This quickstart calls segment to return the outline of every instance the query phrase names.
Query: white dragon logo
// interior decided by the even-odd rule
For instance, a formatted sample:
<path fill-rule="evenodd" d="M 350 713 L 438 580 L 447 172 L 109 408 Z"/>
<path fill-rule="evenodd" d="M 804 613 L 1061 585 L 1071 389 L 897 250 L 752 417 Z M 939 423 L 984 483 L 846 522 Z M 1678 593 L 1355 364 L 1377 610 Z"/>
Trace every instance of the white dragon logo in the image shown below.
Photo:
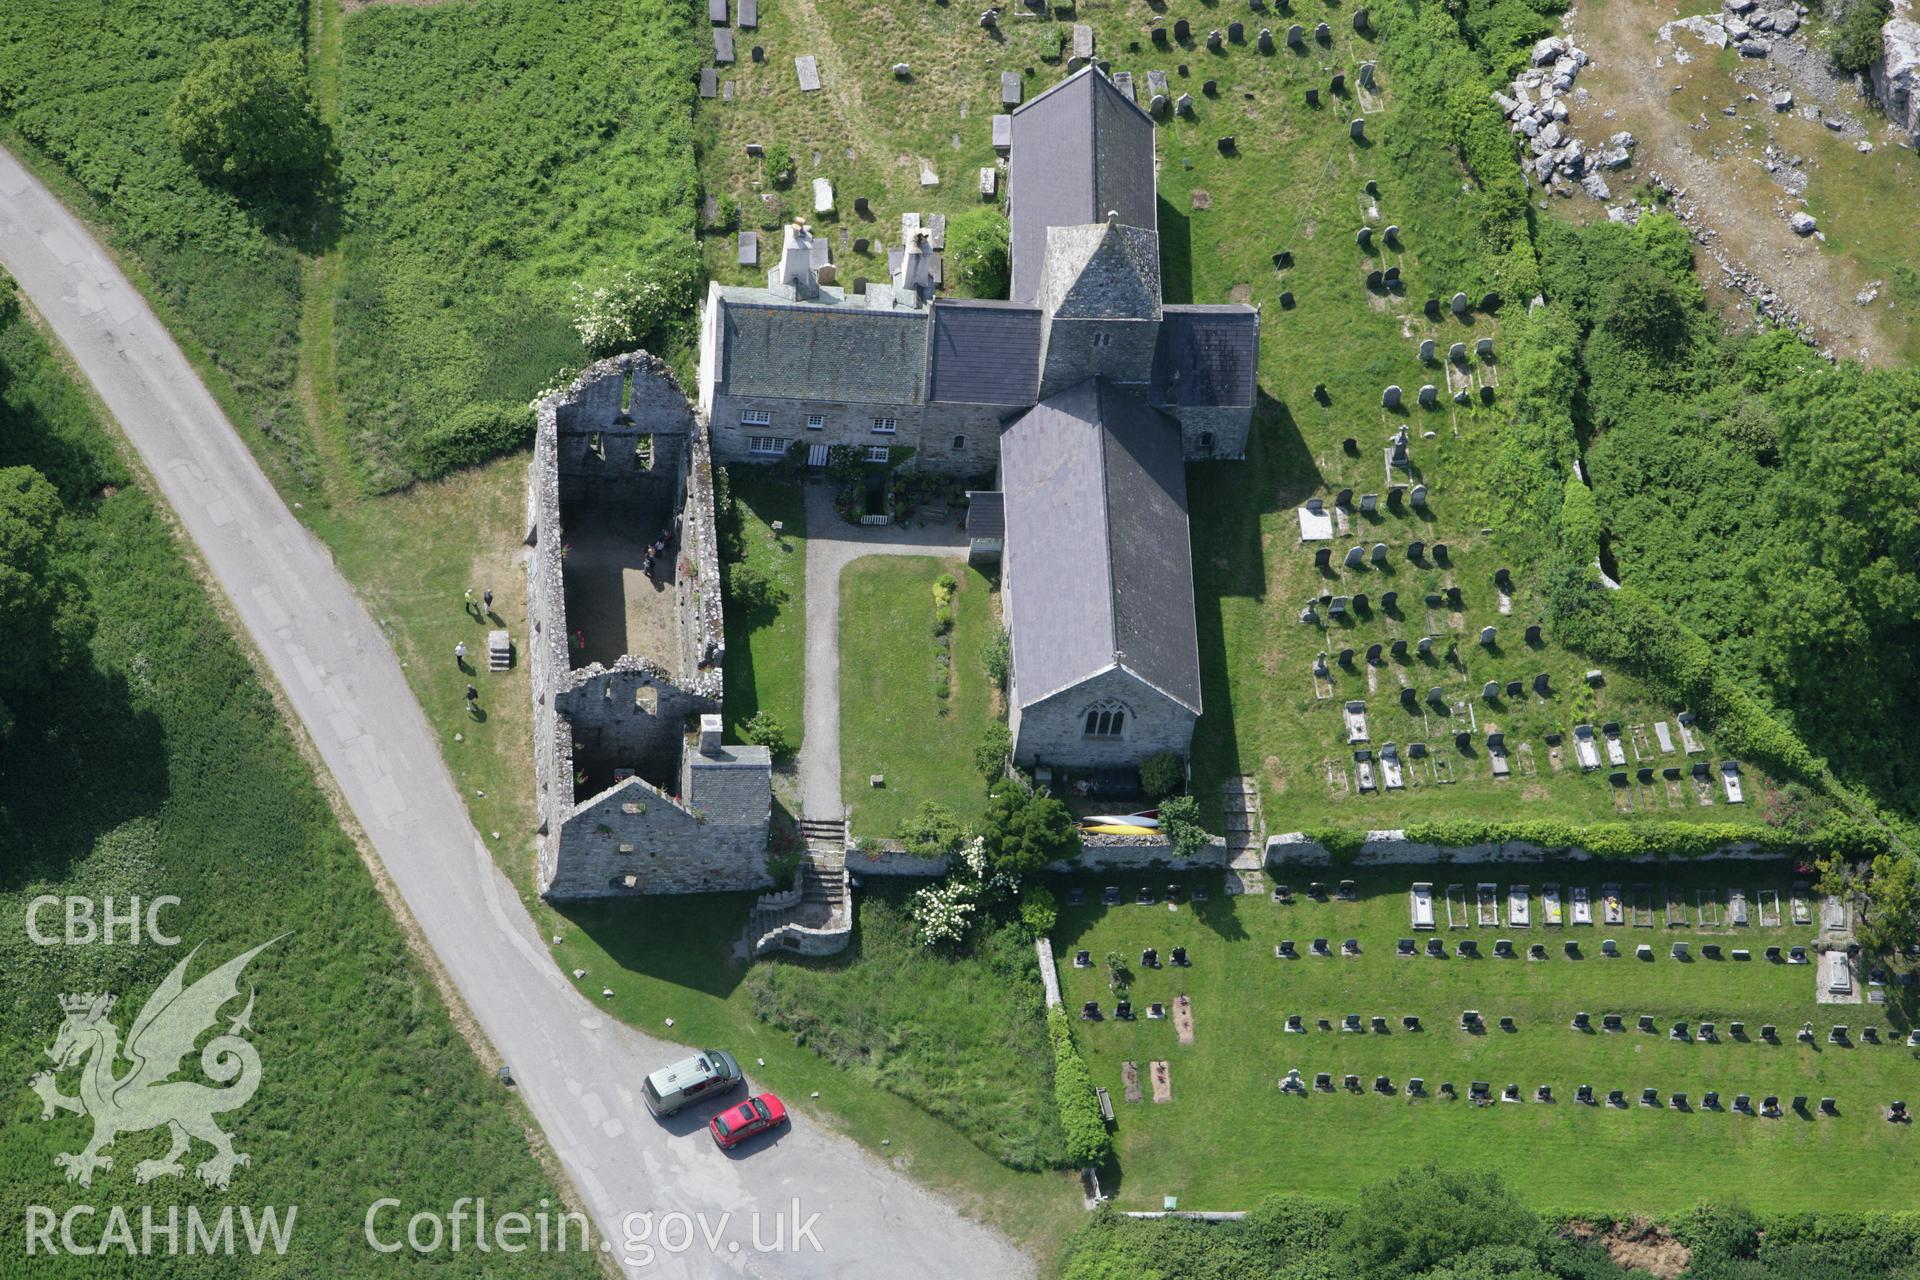
<path fill-rule="evenodd" d="M 42 1119 L 52 1119 L 58 1109 L 91 1116 L 95 1124 L 92 1138 L 81 1152 L 55 1155 L 68 1180 L 89 1188 L 95 1170 L 112 1170 L 113 1159 L 100 1153 L 121 1134 L 169 1126 L 172 1146 L 162 1159 L 140 1161 L 134 1172 L 139 1184 L 184 1172 L 180 1160 L 194 1137 L 214 1147 L 214 1155 L 196 1167 L 197 1176 L 211 1188 L 226 1189 L 235 1167 L 250 1163 L 249 1155 L 234 1151 L 231 1137 L 214 1123 L 214 1115 L 239 1108 L 252 1098 L 262 1077 L 259 1055 L 241 1033 L 249 1030 L 254 1001 L 251 990 L 245 1009 L 200 1051 L 200 1069 L 223 1089 L 188 1081 L 170 1081 L 202 1033 L 216 1024 L 221 1007 L 238 995 L 237 980 L 245 965 L 277 938 L 248 951 L 185 987 L 184 975 L 198 948 L 176 965 L 135 1018 L 123 1054 L 132 1065 L 123 1075 L 114 1075 L 122 1053 L 117 1030 L 108 1018 L 116 1000 L 112 994 L 86 993 L 59 997 L 66 1019 L 47 1055 L 57 1066 L 34 1076 L 29 1086 L 43 1101 Z M 60 1093 L 57 1076 L 73 1067 L 81 1067 L 77 1098 Z"/>

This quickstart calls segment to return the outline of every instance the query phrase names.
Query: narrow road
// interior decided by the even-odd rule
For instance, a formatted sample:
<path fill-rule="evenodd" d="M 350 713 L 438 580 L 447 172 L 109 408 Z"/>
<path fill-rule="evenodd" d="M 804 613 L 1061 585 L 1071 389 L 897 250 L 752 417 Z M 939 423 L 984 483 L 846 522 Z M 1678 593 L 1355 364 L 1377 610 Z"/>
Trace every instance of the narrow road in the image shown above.
<path fill-rule="evenodd" d="M 968 539 L 956 523 L 906 528 L 895 526 L 864 527 L 847 523 L 833 509 L 831 488 L 818 483 L 806 486 L 806 624 L 803 740 L 797 766 L 803 817 L 832 820 L 845 816 L 841 779 L 838 624 L 840 574 L 850 562 L 871 555 L 965 555 Z"/>
<path fill-rule="evenodd" d="M 682 1277 L 1008 1277 L 1032 1274 L 1031 1263 L 998 1234 L 974 1223 L 852 1143 L 813 1126 L 803 1110 L 789 1132 L 733 1158 L 718 1152 L 691 1116 L 663 1126 L 647 1114 L 636 1090 L 645 1071 L 685 1054 L 601 1014 L 555 967 L 522 904 L 475 832 L 394 653 L 320 543 L 294 519 L 157 318 L 83 226 L 7 152 L 0 150 L 0 259 L 70 352 L 143 458 L 294 707 L 441 963 L 505 1061 L 603 1236 L 625 1255 L 623 1221 L 631 1213 L 702 1215 L 719 1242 L 710 1247 L 697 1220 L 683 1249 L 678 1232 L 624 1257 L 629 1275 Z M 785 1217 L 785 1252 L 758 1252 L 752 1232 L 757 1214 L 763 1243 L 774 1239 L 774 1217 Z M 819 1215 L 795 1247 L 798 1222 Z"/>

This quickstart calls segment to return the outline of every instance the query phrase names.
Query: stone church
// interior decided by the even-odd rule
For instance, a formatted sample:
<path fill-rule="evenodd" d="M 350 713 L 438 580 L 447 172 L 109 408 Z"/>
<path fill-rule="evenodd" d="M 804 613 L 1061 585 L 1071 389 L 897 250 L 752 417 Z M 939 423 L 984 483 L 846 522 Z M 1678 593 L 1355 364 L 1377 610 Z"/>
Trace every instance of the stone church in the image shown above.
<path fill-rule="evenodd" d="M 971 477 L 998 471 L 999 488 L 973 495 L 968 521 L 976 546 L 1002 549 L 1004 602 L 1012 640 L 1011 724 L 1015 759 L 1024 766 L 1128 767 L 1163 749 L 1185 756 L 1201 706 L 1184 463 L 1244 456 L 1255 404 L 1260 315 L 1252 306 L 1165 304 L 1161 294 L 1153 120 L 1128 95 L 1091 64 L 1018 108 L 1010 120 L 1011 297 L 1005 301 L 939 299 L 930 252 L 921 238 L 903 246 L 889 280 L 853 294 L 819 279 L 825 250 L 803 223 L 790 226 L 764 289 L 710 285 L 702 317 L 698 398 L 719 461 L 777 460 L 797 452 L 808 466 L 825 466 L 830 445 L 857 445 L 870 462 L 896 461 L 911 448 L 911 466 Z"/>

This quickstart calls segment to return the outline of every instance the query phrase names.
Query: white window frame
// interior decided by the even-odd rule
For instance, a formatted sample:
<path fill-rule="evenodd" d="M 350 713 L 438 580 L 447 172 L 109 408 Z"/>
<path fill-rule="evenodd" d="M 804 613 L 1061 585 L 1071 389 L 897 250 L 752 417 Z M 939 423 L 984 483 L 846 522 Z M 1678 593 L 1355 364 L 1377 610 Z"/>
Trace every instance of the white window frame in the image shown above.
<path fill-rule="evenodd" d="M 765 426 L 771 423 L 770 411 L 746 409 L 741 411 L 741 426 Z"/>
<path fill-rule="evenodd" d="M 805 426 L 807 430 L 814 431 L 823 430 L 825 423 L 825 414 L 809 414 L 806 418 Z"/>
<path fill-rule="evenodd" d="M 762 456 L 777 456 L 784 455 L 789 443 L 782 438 L 767 436 L 751 436 L 748 442 L 748 450 L 750 454 Z"/>
<path fill-rule="evenodd" d="M 898 424 L 896 417 L 875 417 L 872 421 L 872 432 L 879 434 L 897 434 Z"/>
<path fill-rule="evenodd" d="M 890 447 L 885 445 L 868 445 L 866 453 L 866 461 L 876 463 L 886 463 L 890 461 Z"/>

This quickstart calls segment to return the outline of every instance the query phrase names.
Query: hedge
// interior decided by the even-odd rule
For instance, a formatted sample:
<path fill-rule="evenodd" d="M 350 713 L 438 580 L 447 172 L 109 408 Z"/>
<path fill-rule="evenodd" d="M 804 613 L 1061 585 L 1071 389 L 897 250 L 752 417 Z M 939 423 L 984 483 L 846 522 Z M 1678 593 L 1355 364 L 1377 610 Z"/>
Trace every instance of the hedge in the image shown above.
<path fill-rule="evenodd" d="M 1596 858 L 1610 860 L 1705 858 L 1726 845 L 1747 844 L 1760 853 L 1786 858 L 1814 858 L 1837 852 L 1855 861 L 1868 859 L 1891 848 L 1890 833 L 1874 824 L 1841 817 L 1811 834 L 1797 834 L 1766 826 L 1731 822 L 1606 822 L 1583 824 L 1546 820 L 1505 821 L 1458 819 L 1410 825 L 1401 833 L 1406 842 L 1452 848 L 1517 843 L 1534 845 L 1552 854 L 1578 848 Z M 1326 849 L 1333 866 L 1349 865 L 1356 861 L 1368 837 L 1368 832 L 1337 828 L 1315 828 L 1300 833 Z"/>
<path fill-rule="evenodd" d="M 1066 1136 L 1068 1153 L 1073 1163 L 1080 1167 L 1094 1167 L 1105 1163 L 1112 1155 L 1111 1137 L 1101 1113 L 1090 1073 L 1074 1042 L 1070 1025 L 1063 1010 L 1056 1005 L 1048 1008 L 1048 1028 L 1054 1055 L 1054 1087 L 1057 1110 Z"/>
<path fill-rule="evenodd" d="M 457 410 L 439 425 L 424 434 L 414 446 L 414 465 L 418 474 L 438 476 L 457 469 L 478 465 L 523 446 L 532 440 L 534 432 L 533 414 L 526 408 L 474 403 Z"/>

